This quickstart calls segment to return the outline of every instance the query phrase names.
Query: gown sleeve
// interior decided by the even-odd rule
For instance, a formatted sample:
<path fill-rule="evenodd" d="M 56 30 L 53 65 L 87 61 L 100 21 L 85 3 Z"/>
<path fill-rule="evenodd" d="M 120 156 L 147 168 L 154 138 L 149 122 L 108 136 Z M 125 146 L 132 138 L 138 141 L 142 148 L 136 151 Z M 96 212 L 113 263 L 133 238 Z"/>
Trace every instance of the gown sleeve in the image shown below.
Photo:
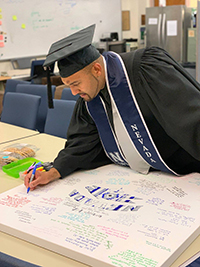
<path fill-rule="evenodd" d="M 67 140 L 64 148 L 58 154 L 53 163 L 53 167 L 57 169 L 61 175 L 62 178 L 77 170 L 82 169 L 91 169 L 99 167 L 103 165 L 110 164 L 111 162 L 105 153 L 101 144 L 98 133 L 97 129 L 94 122 L 88 113 L 83 99 L 79 98 L 77 101 L 68 130 L 67 135 Z"/>
<path fill-rule="evenodd" d="M 184 68 L 171 58 L 169 54 L 161 48 L 151 47 L 152 48 L 145 49 L 141 57 L 135 57 L 134 77 L 137 89 L 140 94 L 151 110 L 157 120 L 167 134 L 195 159 L 200 160 L 200 86 L 198 82 L 190 76 Z"/>

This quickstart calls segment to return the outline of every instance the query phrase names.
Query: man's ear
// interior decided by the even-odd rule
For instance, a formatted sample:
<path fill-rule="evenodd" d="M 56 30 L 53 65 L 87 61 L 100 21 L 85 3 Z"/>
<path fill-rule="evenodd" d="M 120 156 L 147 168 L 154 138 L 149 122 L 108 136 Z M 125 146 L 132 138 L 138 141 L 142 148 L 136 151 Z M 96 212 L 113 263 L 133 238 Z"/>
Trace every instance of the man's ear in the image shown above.
<path fill-rule="evenodd" d="M 95 62 L 92 67 L 92 74 L 96 76 L 100 76 L 102 72 L 102 67 L 100 63 L 96 62 Z"/>

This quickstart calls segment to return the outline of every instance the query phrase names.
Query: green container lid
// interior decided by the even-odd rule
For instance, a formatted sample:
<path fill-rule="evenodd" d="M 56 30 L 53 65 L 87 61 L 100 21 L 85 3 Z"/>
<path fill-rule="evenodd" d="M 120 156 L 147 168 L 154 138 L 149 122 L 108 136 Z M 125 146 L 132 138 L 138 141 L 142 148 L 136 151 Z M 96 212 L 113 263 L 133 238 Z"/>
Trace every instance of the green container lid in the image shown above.
<path fill-rule="evenodd" d="M 20 176 L 20 174 L 18 173 L 26 171 L 34 162 L 38 163 L 39 162 L 43 163 L 35 158 L 29 157 L 28 158 L 22 159 L 8 164 L 3 166 L 2 169 L 4 172 L 11 176 L 15 178 L 19 178 Z"/>

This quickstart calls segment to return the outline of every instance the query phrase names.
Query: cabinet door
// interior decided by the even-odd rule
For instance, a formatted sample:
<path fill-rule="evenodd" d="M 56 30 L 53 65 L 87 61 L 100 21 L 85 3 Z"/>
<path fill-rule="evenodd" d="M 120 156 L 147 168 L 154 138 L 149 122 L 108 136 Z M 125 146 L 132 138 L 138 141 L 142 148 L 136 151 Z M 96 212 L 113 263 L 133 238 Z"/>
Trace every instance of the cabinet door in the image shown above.
<path fill-rule="evenodd" d="M 166 6 L 163 10 L 162 31 L 161 37 L 164 49 L 169 52 L 169 53 L 174 59 L 178 61 L 182 61 L 183 49 L 183 34 L 184 28 L 183 30 L 184 15 L 184 11 L 182 7 L 183 6 Z"/>
<path fill-rule="evenodd" d="M 162 7 L 153 7 L 151 8 L 146 8 L 146 43 L 147 47 L 153 46 L 157 46 L 161 47 L 161 40 L 160 36 L 162 16 Z"/>

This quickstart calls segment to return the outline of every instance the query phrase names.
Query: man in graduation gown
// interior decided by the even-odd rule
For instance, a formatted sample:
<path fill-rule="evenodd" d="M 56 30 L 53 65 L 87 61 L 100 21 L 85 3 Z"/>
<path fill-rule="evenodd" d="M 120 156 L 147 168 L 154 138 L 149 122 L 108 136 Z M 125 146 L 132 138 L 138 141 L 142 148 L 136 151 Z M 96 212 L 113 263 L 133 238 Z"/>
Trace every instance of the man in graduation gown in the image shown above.
<path fill-rule="evenodd" d="M 25 177 L 25 185 L 33 189 L 40 184 L 45 184 L 53 180 L 65 177 L 76 170 L 96 168 L 113 162 L 133 169 L 146 175 L 149 171 L 158 170 L 165 171 L 177 175 L 200 171 L 200 126 L 199 122 L 200 114 L 200 86 L 167 52 L 160 48 L 152 47 L 118 55 L 114 53 L 109 52 L 102 56 L 91 44 L 94 31 L 94 24 L 52 45 L 44 65 L 48 66 L 57 60 L 61 77 L 66 86 L 70 88 L 73 94 L 79 95 L 67 134 L 67 142 L 54 161 L 52 169 L 46 173 L 36 172 L 34 181 L 29 184 L 30 174 Z"/>

